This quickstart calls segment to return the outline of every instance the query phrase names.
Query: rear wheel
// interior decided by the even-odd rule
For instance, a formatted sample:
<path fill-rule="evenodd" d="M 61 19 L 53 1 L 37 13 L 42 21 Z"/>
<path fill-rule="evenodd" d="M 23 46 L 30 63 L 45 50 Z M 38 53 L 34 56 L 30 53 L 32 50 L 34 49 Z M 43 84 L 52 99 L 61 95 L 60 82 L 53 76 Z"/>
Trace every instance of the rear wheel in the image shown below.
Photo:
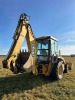
<path fill-rule="evenodd" d="M 62 79 L 63 75 L 63 66 L 62 61 L 57 62 L 59 63 L 54 64 L 51 76 L 52 78 L 57 80 Z"/>

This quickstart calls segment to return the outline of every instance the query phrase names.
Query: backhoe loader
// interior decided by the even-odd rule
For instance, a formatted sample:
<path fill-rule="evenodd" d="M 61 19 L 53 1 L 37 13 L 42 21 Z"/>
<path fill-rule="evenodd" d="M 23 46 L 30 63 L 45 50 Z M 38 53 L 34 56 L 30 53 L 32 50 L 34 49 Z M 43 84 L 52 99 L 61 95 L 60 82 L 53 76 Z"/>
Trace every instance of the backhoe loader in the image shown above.
<path fill-rule="evenodd" d="M 41 74 L 42 74 L 46 76 L 50 76 L 55 79 L 62 79 L 64 71 L 65 72 L 67 72 L 68 69 L 71 69 L 71 66 L 66 63 L 64 59 L 60 54 L 59 56 L 58 47 L 58 40 L 51 36 L 42 36 L 38 38 L 35 37 L 30 24 L 29 23 L 29 19 L 27 15 L 25 14 L 21 14 L 20 19 L 19 19 L 17 27 L 13 37 L 13 42 L 11 47 L 6 58 L 4 59 L 2 63 L 4 68 L 8 68 L 15 73 L 17 73 L 21 70 L 29 72 L 31 72 L 36 75 Z M 24 39 L 26 39 L 28 48 L 28 52 L 20 52 L 21 47 L 23 43 Z"/>

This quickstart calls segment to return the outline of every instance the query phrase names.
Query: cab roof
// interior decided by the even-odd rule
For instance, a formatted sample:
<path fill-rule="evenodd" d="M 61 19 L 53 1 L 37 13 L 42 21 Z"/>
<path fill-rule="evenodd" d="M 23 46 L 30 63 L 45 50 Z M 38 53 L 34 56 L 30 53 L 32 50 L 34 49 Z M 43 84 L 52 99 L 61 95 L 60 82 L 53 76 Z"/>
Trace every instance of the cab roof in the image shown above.
<path fill-rule="evenodd" d="M 52 40 L 50 39 L 57 41 L 59 41 L 57 39 L 51 36 L 42 36 L 35 39 L 38 40 L 48 39 Z"/>

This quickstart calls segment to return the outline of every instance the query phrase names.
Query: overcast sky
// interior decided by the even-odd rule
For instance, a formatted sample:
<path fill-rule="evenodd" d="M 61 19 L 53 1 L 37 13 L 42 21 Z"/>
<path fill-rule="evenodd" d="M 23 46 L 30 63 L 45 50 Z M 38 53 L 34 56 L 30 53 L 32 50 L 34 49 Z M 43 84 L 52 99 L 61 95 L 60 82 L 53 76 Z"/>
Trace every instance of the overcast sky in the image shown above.
<path fill-rule="evenodd" d="M 9 50 L 13 40 L 12 38 L 16 29 L 20 15 L 23 13 L 25 13 L 29 15 L 30 16 L 30 20 L 29 23 L 31 24 L 32 28 L 33 31 L 36 37 L 38 37 L 44 35 L 49 35 L 53 36 L 59 40 L 59 49 L 60 49 L 62 54 L 74 54 L 75 52 L 75 0 L 0 0 L 0 54 L 7 54 L 7 53 Z M 25 47 L 25 44 L 22 46 Z"/>

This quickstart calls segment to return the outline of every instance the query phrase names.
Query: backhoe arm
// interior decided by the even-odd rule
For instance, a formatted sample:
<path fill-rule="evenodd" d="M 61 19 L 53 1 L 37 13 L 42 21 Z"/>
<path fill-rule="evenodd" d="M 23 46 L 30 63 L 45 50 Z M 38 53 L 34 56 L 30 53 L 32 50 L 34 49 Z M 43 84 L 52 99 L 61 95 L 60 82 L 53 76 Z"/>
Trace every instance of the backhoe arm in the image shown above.
<path fill-rule="evenodd" d="M 34 60 L 36 57 L 36 49 L 35 49 L 37 45 L 36 44 L 35 36 L 34 35 L 32 31 L 32 29 L 29 23 L 28 24 L 28 19 L 26 14 L 22 14 L 20 17 L 19 22 L 18 20 L 18 25 L 16 29 L 15 33 L 13 37 L 14 41 L 13 39 L 13 43 L 9 51 L 7 56 L 4 60 L 3 63 L 3 67 L 11 69 L 11 67 L 12 65 L 15 69 L 16 67 L 16 60 L 20 51 L 22 45 L 25 38 L 26 38 L 28 48 L 28 52 L 33 53 L 34 53 L 33 58 Z M 35 61 L 33 63 L 35 66 Z M 34 44 L 34 49 L 33 47 Z"/>

